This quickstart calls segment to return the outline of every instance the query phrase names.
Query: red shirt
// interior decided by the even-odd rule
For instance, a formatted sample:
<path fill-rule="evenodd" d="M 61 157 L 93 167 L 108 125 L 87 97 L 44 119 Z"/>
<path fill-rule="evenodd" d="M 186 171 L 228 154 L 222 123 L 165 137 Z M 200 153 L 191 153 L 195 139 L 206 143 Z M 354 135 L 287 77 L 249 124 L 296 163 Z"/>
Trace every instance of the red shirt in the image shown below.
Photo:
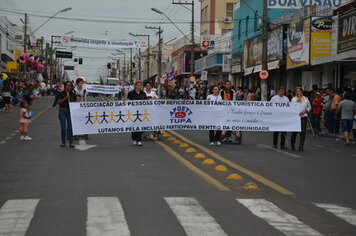
<path fill-rule="evenodd" d="M 313 101 L 313 114 L 322 114 L 323 108 L 323 104 L 322 106 L 323 100 L 323 98 L 315 98 Z"/>

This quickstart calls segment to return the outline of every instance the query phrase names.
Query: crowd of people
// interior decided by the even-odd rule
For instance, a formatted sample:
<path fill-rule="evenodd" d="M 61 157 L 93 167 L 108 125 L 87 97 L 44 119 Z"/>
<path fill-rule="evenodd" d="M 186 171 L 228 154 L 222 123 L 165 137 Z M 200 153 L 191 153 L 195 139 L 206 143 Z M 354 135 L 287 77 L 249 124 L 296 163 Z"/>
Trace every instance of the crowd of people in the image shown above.
<path fill-rule="evenodd" d="M 328 134 L 337 134 L 341 131 L 344 136 L 346 145 L 350 145 L 351 139 L 351 133 L 356 139 L 356 118 L 355 89 L 345 89 L 337 92 L 330 86 L 324 89 L 320 89 L 314 84 L 312 90 L 306 93 L 300 88 L 286 91 L 282 86 L 277 92 L 272 86 L 268 90 L 268 99 L 273 102 L 289 102 L 302 104 L 303 109 L 300 113 L 301 119 L 301 133 L 292 132 L 290 146 L 291 150 L 296 150 L 296 136 L 300 134 L 299 150 L 303 152 L 308 123 L 313 132 L 321 132 L 324 128 Z M 0 73 L 0 110 L 6 112 L 12 112 L 12 105 L 20 105 L 21 140 L 32 140 L 28 135 L 28 126 L 31 121 L 31 113 L 29 109 L 34 98 L 38 96 L 55 95 L 53 107 L 58 106 L 61 131 L 61 147 L 65 147 L 68 140 L 69 147 L 74 147 L 72 127 L 70 117 L 69 102 L 83 102 L 88 101 L 88 96 L 98 94 L 87 94 L 85 87 L 85 79 L 79 76 L 76 81 L 59 82 L 49 85 L 42 81 L 24 81 L 13 78 L 3 79 Z M 240 87 L 234 88 L 230 81 L 209 86 L 205 84 L 200 84 L 193 86 L 177 86 L 174 80 L 157 90 L 151 82 L 144 82 L 138 81 L 133 85 L 122 86 L 117 99 L 141 100 L 146 99 L 178 99 L 221 100 L 256 101 L 261 100 L 261 88 L 255 88 L 248 89 Z M 209 145 L 220 145 L 224 142 L 231 142 L 233 135 L 239 144 L 242 139 L 242 133 L 238 131 L 210 130 L 209 135 Z M 280 135 L 280 149 L 286 149 L 286 132 L 273 132 L 273 147 L 277 149 L 278 139 Z M 134 132 L 131 137 L 134 145 L 142 146 L 142 132 Z"/>

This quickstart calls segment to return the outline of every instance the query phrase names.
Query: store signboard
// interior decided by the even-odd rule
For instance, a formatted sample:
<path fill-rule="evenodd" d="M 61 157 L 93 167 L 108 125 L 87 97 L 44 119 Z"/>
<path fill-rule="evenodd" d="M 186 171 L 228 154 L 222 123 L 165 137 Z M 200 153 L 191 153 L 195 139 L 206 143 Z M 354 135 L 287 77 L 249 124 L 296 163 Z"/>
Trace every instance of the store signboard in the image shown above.
<path fill-rule="evenodd" d="M 332 55 L 331 54 L 331 47 L 332 25 L 332 17 L 312 17 L 311 20 L 311 37 L 310 56 L 311 62 L 315 59 L 324 57 Z"/>
<path fill-rule="evenodd" d="M 288 47 L 287 52 L 287 69 L 290 69 L 307 65 L 309 64 L 310 38 L 310 17 L 304 20 L 300 17 L 292 19 L 289 27 L 287 37 L 287 43 Z"/>
<path fill-rule="evenodd" d="M 350 2 L 350 0 L 268 0 L 268 7 L 270 8 L 285 9 L 298 9 L 303 8 L 309 5 L 324 6 L 332 8 L 337 8 L 344 4 L 348 2 Z"/>
<path fill-rule="evenodd" d="M 338 22 L 339 27 L 338 32 L 338 53 L 341 53 L 346 51 L 355 50 L 356 48 L 356 10 L 354 10 L 350 12 L 343 15 L 339 16 L 339 24 Z"/>
<path fill-rule="evenodd" d="M 244 68 L 246 68 L 262 64 L 262 49 L 263 41 L 262 34 L 253 38 L 249 39 L 244 42 Z M 283 59 L 283 27 L 281 26 L 274 29 L 268 33 L 268 43 L 267 54 L 268 62 L 273 61 L 279 60 Z"/>
<path fill-rule="evenodd" d="M 231 72 L 234 73 L 238 73 L 242 72 L 242 53 L 234 53 L 233 55 L 232 53 L 231 62 Z"/>

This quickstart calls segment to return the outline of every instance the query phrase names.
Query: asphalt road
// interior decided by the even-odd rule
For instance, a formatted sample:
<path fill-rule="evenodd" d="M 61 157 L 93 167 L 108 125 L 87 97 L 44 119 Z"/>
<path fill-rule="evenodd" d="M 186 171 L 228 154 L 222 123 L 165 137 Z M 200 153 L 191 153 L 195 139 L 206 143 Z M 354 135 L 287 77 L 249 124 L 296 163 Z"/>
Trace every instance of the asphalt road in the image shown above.
<path fill-rule="evenodd" d="M 265 133 L 244 133 L 242 145 L 228 144 L 218 147 L 208 147 L 208 132 L 165 132 L 162 142 L 146 141 L 143 147 L 131 146 L 130 134 L 102 135 L 91 135 L 86 143 L 81 142 L 76 149 L 60 148 L 59 122 L 57 116 L 58 110 L 51 108 L 53 98 L 41 98 L 34 102 L 33 109 L 38 115 L 30 127 L 31 142 L 20 142 L 18 133 L 19 115 L 17 107 L 12 114 L 0 113 L 0 235 L 58 236 L 107 235 L 243 235 L 356 235 L 356 146 L 347 147 L 333 139 L 308 136 L 304 152 L 281 151 L 271 148 L 272 135 Z M 226 168 L 225 173 L 214 170 L 218 164 Z M 237 174 L 241 179 L 225 179 L 232 174 Z M 208 165 L 201 163 L 209 158 L 215 163 Z M 193 148 L 195 152 L 186 152 L 188 148 Z M 201 153 L 201 158 L 195 158 L 196 153 Z"/>

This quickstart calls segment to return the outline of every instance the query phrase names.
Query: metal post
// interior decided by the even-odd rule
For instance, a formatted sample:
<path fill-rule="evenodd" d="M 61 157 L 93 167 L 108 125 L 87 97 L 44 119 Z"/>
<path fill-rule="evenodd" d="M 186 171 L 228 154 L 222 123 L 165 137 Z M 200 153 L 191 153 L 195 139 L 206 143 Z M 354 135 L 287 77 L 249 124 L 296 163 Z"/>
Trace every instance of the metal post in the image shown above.
<path fill-rule="evenodd" d="M 27 47 L 27 30 L 28 18 L 27 13 L 25 13 L 25 17 L 24 30 L 24 53 L 26 53 Z M 26 79 L 27 65 L 25 62 L 24 67 L 24 79 Z"/>
<path fill-rule="evenodd" d="M 193 76 L 194 76 L 194 69 L 195 65 L 194 56 L 195 52 L 194 54 L 195 44 L 195 37 L 194 26 L 195 28 L 194 19 L 194 0 L 192 2 L 192 20 L 191 39 L 191 70 L 190 75 Z"/>
<path fill-rule="evenodd" d="M 151 78 L 150 77 L 150 35 L 146 36 L 148 37 L 148 47 L 147 51 L 148 49 L 147 54 L 147 79 Z"/>
<path fill-rule="evenodd" d="M 133 69 L 132 64 L 133 50 L 134 49 L 130 48 L 130 65 L 129 63 L 130 69 L 130 81 L 132 84 L 133 80 Z"/>
<path fill-rule="evenodd" d="M 161 28 L 160 26 L 158 31 L 159 37 L 159 46 L 158 63 L 158 72 L 157 76 L 158 84 L 158 97 L 161 97 L 161 85 L 162 69 L 162 42 L 163 44 L 162 33 L 163 32 Z"/>
<path fill-rule="evenodd" d="M 267 0 L 263 0 L 263 14 L 262 18 L 263 24 L 263 33 L 262 56 L 262 70 L 268 70 L 268 64 L 267 60 L 268 60 L 267 56 L 268 38 L 268 5 Z M 261 80 L 261 100 L 263 101 L 267 101 L 267 92 L 268 94 L 267 87 L 267 80 Z"/>
<path fill-rule="evenodd" d="M 138 65 L 139 79 L 141 82 L 141 76 L 142 78 L 141 73 L 141 48 L 139 48 L 139 60 Z"/>

